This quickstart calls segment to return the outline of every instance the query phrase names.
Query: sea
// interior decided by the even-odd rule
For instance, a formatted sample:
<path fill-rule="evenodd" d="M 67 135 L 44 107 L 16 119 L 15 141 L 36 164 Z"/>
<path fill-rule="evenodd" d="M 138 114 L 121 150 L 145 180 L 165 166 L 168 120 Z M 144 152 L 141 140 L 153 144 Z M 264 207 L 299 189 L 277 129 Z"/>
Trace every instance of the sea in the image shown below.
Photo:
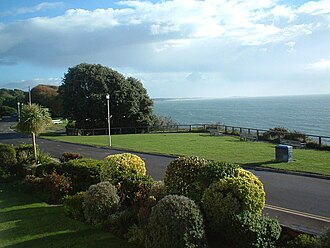
<path fill-rule="evenodd" d="M 177 123 L 182 125 L 203 124 L 222 124 L 231 126 L 251 128 L 268 130 L 269 128 L 280 127 L 284 127 L 291 131 L 296 131 L 303 132 L 310 135 L 326 136 L 330 136 L 330 95 L 308 95 L 306 96 L 289 96 L 267 97 L 237 97 L 212 99 L 206 98 L 172 98 L 154 99 L 154 110 L 157 115 L 164 116 L 169 116 Z"/>

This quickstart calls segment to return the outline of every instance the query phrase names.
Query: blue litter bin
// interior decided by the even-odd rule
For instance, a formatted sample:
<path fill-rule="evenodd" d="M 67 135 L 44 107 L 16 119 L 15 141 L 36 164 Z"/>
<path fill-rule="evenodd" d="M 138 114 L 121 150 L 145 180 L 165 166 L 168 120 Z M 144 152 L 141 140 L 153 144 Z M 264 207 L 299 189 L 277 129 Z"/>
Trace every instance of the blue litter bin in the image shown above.
<path fill-rule="evenodd" d="M 276 145 L 276 161 L 279 162 L 292 162 L 293 160 L 293 150 L 292 146 L 285 145 L 279 144 L 280 145 Z"/>

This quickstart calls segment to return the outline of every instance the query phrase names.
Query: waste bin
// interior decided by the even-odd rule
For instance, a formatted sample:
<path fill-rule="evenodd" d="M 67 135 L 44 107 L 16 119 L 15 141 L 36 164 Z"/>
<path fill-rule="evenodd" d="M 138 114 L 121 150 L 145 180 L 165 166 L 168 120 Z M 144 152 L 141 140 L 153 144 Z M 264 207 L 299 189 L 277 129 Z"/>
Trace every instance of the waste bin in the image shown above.
<path fill-rule="evenodd" d="M 279 162 L 292 162 L 293 160 L 292 146 L 284 145 L 278 144 L 280 145 L 276 145 L 276 161 Z"/>

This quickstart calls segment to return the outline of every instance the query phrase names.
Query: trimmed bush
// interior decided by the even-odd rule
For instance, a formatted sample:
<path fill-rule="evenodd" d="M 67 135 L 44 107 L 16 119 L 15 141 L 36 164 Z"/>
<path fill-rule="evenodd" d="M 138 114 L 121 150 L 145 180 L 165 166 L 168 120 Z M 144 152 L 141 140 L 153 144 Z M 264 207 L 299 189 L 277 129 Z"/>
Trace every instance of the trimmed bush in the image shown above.
<path fill-rule="evenodd" d="M 245 170 L 241 169 L 239 171 L 239 176 L 235 178 L 226 178 L 212 184 L 210 186 L 205 192 L 202 199 L 203 208 L 211 230 L 217 233 L 224 231 L 231 221 L 232 216 L 236 215 L 244 211 L 249 211 L 254 214 L 261 215 L 263 209 L 265 204 L 265 193 L 261 181 L 251 173 Z"/>
<path fill-rule="evenodd" d="M 329 248 L 330 246 L 330 229 L 329 229 L 323 233 L 320 238 L 321 246 L 323 248 Z"/>
<path fill-rule="evenodd" d="M 86 220 L 84 218 L 83 203 L 85 198 L 86 192 L 78 192 L 77 194 L 70 196 L 64 196 L 63 207 L 66 215 L 72 218 L 78 220 L 82 221 Z"/>
<path fill-rule="evenodd" d="M 80 159 L 84 157 L 78 153 L 64 152 L 60 158 L 59 157 L 60 162 L 66 162 L 70 160 L 76 159 Z"/>
<path fill-rule="evenodd" d="M 43 181 L 43 190 L 46 202 L 52 204 L 58 204 L 63 202 L 63 197 L 69 194 L 71 190 L 71 182 L 69 178 L 63 175 L 59 175 L 58 173 L 54 172 L 52 174 L 46 175 Z"/>
<path fill-rule="evenodd" d="M 147 235 L 146 248 L 152 248 L 156 247 L 161 248 L 170 247 L 174 248 L 195 247 L 197 248 L 206 246 L 205 238 L 205 234 L 202 215 L 200 210 L 194 201 L 184 196 L 172 195 L 168 195 L 159 201 L 152 209 L 147 230 Z"/>
<path fill-rule="evenodd" d="M 0 176 L 5 176 L 11 173 L 12 173 L 12 169 L 13 169 L 17 162 L 15 149 L 13 145 L 1 144 L 0 145 Z"/>
<path fill-rule="evenodd" d="M 237 247 L 242 248 L 262 248 L 264 247 L 275 248 L 275 242 L 279 239 L 281 232 L 281 227 L 278 221 L 274 219 L 260 215 L 256 215 L 246 211 L 232 217 L 231 223 L 227 229 L 225 237 L 228 241 L 229 238 L 229 243 L 233 244 Z"/>
<path fill-rule="evenodd" d="M 17 163 L 21 165 L 26 164 L 32 164 L 34 160 L 34 154 L 33 145 L 31 144 L 22 144 L 15 147 L 16 153 Z M 37 148 L 37 154 L 39 154 L 40 150 L 38 145 Z"/>
<path fill-rule="evenodd" d="M 196 157 L 179 157 L 171 162 L 166 169 L 164 181 L 166 189 L 169 194 L 173 194 L 182 195 L 186 196 L 194 200 L 198 200 L 201 198 L 203 191 L 198 180 L 199 179 L 200 171 L 207 165 L 208 161 L 204 159 Z"/>
<path fill-rule="evenodd" d="M 149 191 L 148 194 L 149 197 L 153 197 L 156 201 L 158 201 L 166 196 L 167 194 L 164 182 L 162 181 L 153 181 Z"/>
<path fill-rule="evenodd" d="M 240 166 L 236 164 L 227 163 L 223 162 L 210 162 L 205 165 L 200 171 L 199 175 L 199 179 L 203 192 L 211 184 L 227 177 L 231 178 L 236 177 L 238 176 L 239 172 Z"/>
<path fill-rule="evenodd" d="M 121 199 L 121 203 L 127 206 L 131 206 L 133 205 L 142 199 L 146 198 L 147 197 L 153 182 L 153 179 L 149 176 L 145 175 L 141 175 L 131 174 L 132 175 L 128 175 L 115 185 L 117 188 Z"/>
<path fill-rule="evenodd" d="M 112 155 L 106 157 L 105 162 L 101 167 L 101 171 L 100 175 L 101 177 L 101 181 L 105 181 L 108 180 L 114 184 L 116 184 L 122 180 L 125 177 L 132 174 L 141 175 L 146 175 L 146 169 L 145 162 L 138 156 L 133 154 L 127 153 Z"/>
<path fill-rule="evenodd" d="M 107 221 L 108 216 L 116 212 L 119 206 L 119 201 L 120 199 L 117 193 L 116 187 L 106 180 L 105 182 L 101 182 L 95 185 L 90 186 L 86 194 L 85 199 L 83 204 L 84 212 L 84 216 L 87 222 L 95 225 L 102 224 Z"/>
<path fill-rule="evenodd" d="M 287 248 L 319 248 L 320 246 L 320 241 L 318 237 L 309 235 L 307 234 L 300 234 L 295 238 L 287 243 Z"/>
<path fill-rule="evenodd" d="M 57 162 L 53 161 L 51 162 L 42 164 L 37 166 L 35 170 L 35 176 L 39 177 L 43 177 L 56 171 L 59 173 L 61 173 L 61 164 Z"/>

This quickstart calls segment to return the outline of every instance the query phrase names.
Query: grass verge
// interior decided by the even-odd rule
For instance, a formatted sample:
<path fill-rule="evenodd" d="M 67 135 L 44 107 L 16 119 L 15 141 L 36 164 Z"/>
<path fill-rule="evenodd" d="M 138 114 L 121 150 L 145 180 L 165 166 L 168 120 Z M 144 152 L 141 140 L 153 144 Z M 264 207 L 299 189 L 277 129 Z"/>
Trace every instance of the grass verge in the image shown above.
<path fill-rule="evenodd" d="M 135 247 L 107 232 L 74 220 L 64 216 L 62 206 L 54 206 L 41 202 L 30 196 L 16 191 L 12 191 L 9 184 L 0 183 L 0 247 L 23 248 L 65 247 L 95 247 L 132 248 Z"/>
<path fill-rule="evenodd" d="M 174 155 L 184 155 L 199 156 L 208 159 L 236 163 L 243 165 L 256 166 L 261 166 L 293 171 L 297 171 L 321 174 L 324 175 L 330 175 L 330 168 L 329 164 L 330 158 L 330 151 L 324 151 L 301 149 L 293 149 L 293 155 L 294 161 L 290 163 L 279 163 L 275 162 L 275 145 L 267 142 L 252 142 L 240 141 L 238 136 L 211 136 L 207 134 L 195 133 L 158 133 L 156 134 L 140 134 L 118 135 L 112 135 L 112 141 L 113 147 L 138 151 Z M 47 136 L 46 138 L 71 142 L 76 143 L 104 146 L 108 146 L 108 136 Z"/>

